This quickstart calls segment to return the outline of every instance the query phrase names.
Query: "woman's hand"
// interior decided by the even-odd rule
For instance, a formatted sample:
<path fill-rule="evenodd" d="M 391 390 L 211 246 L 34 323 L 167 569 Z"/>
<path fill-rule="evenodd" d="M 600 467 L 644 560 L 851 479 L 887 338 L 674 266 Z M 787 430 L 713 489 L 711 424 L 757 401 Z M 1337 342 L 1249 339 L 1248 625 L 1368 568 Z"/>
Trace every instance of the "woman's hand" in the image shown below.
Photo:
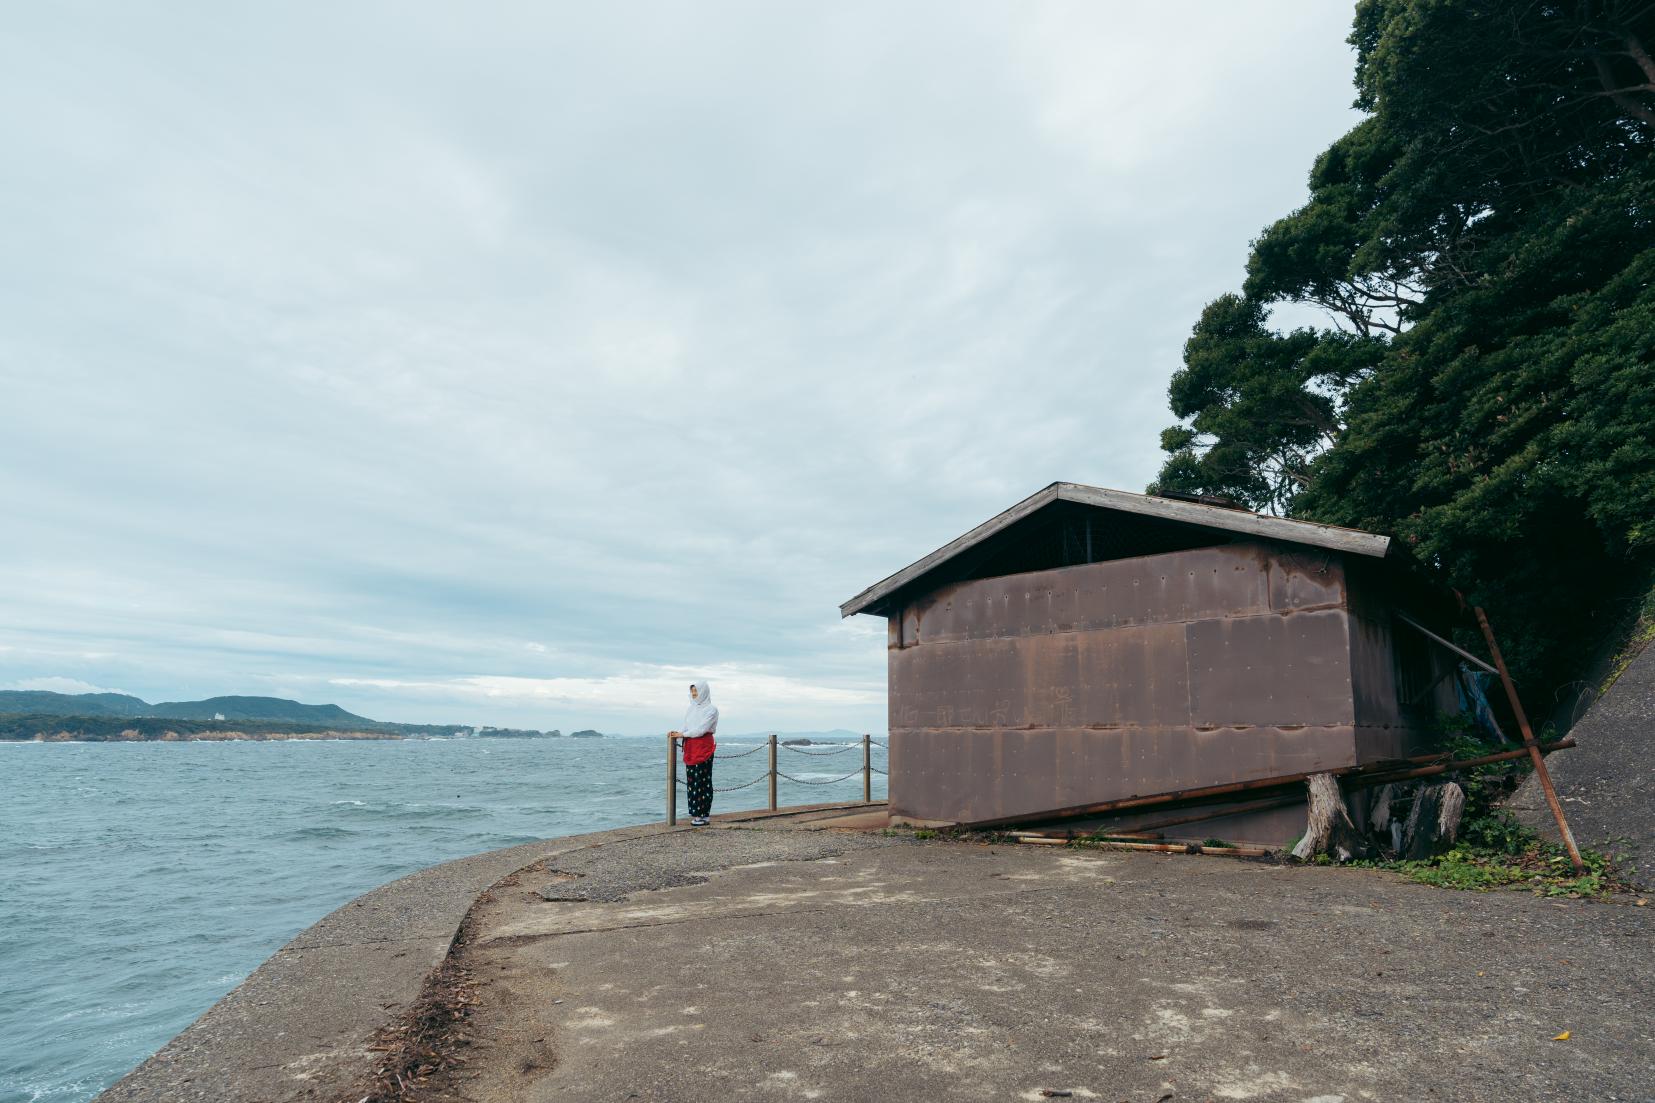
<path fill-rule="evenodd" d="M 676 741 L 681 740 L 683 737 L 682 733 L 678 731 L 670 731 L 668 734 L 669 739 Z"/>

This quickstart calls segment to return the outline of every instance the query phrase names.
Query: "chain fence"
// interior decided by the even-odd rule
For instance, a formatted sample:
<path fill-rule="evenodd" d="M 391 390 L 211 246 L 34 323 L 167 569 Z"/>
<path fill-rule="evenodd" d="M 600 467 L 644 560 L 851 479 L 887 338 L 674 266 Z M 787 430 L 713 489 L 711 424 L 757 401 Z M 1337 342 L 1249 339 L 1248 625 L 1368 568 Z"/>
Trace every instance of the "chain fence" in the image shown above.
<path fill-rule="evenodd" d="M 872 762 L 872 749 L 888 750 L 887 744 L 875 740 L 865 734 L 859 742 L 836 744 L 832 749 L 812 750 L 803 746 L 780 743 L 774 735 L 767 741 L 740 751 L 716 750 L 713 761 L 732 761 L 767 750 L 771 753 L 768 768 L 755 777 L 733 785 L 713 786 L 713 794 L 737 792 L 768 781 L 771 785 L 769 806 L 772 811 L 777 808 L 776 781 L 783 780 L 805 786 L 832 786 L 862 776 L 864 799 L 871 799 L 872 776 L 889 777 L 888 771 L 874 766 Z M 807 758 L 833 757 L 859 750 L 863 752 L 863 767 L 834 778 L 814 778 L 795 776 L 780 769 L 777 762 L 778 752 L 785 751 Z M 677 790 L 689 788 L 686 778 L 678 772 L 678 748 L 675 742 L 669 744 L 668 823 L 677 823 Z"/>

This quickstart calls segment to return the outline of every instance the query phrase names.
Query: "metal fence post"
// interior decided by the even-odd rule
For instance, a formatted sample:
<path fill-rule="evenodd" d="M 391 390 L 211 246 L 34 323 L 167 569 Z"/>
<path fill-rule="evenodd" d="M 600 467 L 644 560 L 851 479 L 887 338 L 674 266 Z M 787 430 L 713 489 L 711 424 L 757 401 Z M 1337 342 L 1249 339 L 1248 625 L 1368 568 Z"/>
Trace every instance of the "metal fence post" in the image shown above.
<path fill-rule="evenodd" d="M 667 825 L 672 826 L 676 825 L 677 817 L 677 803 L 676 799 L 677 781 L 676 777 L 677 759 L 677 742 L 668 735 L 668 753 L 666 759 L 666 797 Z"/>
<path fill-rule="evenodd" d="M 770 733 L 768 743 L 768 757 L 769 761 L 768 784 L 769 809 L 774 812 L 778 808 L 777 785 L 777 737 L 776 733 Z"/>
<path fill-rule="evenodd" d="M 871 736 L 868 732 L 863 735 L 863 803 L 871 803 Z"/>

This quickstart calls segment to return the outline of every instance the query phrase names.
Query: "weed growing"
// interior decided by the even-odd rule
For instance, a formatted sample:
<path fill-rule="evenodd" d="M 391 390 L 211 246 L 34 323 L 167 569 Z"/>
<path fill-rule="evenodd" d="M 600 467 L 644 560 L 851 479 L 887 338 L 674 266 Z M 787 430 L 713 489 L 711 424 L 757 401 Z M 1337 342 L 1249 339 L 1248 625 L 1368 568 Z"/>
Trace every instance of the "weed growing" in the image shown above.
<path fill-rule="evenodd" d="M 1476 891 L 1510 888 L 1526 889 L 1547 897 L 1587 898 L 1634 890 L 1634 886 L 1619 877 L 1611 857 L 1594 851 L 1581 851 L 1586 871 L 1576 874 L 1563 848 L 1542 842 L 1531 832 L 1502 814 L 1487 816 L 1485 820 L 1505 819 L 1494 832 L 1494 846 L 1466 838 L 1444 853 L 1424 860 L 1363 863 L 1396 871 L 1419 883 L 1447 888 Z"/>
<path fill-rule="evenodd" d="M 1455 777 L 1465 793 L 1465 807 L 1457 839 L 1442 852 L 1423 859 L 1380 858 L 1352 864 L 1394 871 L 1416 882 L 1446 888 L 1473 891 L 1516 889 L 1554 897 L 1586 898 L 1634 889 L 1616 873 L 1612 857 L 1598 852 L 1582 852 L 1586 870 L 1577 875 L 1562 848 L 1543 841 L 1499 806 L 1528 777 L 1532 767 L 1525 757 L 1457 771 Z M 1441 717 L 1439 746 L 1455 759 L 1477 758 L 1505 748 L 1486 741 L 1466 715 Z M 1550 731 L 1541 734 L 1541 742 L 1553 737 Z M 1330 862 L 1325 855 L 1318 855 L 1317 863 Z"/>

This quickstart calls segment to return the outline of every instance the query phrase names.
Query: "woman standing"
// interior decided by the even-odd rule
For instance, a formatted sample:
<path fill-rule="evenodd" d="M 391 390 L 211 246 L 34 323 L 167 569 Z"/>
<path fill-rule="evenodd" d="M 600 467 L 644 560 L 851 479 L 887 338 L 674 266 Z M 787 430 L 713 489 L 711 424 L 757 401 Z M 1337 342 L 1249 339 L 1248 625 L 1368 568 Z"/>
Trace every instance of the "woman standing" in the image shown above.
<path fill-rule="evenodd" d="M 682 730 L 668 733 L 673 740 L 681 740 L 692 826 L 707 826 L 712 802 L 712 768 L 716 745 L 714 739 L 719 713 L 711 702 L 709 685 L 703 680 L 691 685 L 689 691 L 691 699 L 684 718 Z"/>

